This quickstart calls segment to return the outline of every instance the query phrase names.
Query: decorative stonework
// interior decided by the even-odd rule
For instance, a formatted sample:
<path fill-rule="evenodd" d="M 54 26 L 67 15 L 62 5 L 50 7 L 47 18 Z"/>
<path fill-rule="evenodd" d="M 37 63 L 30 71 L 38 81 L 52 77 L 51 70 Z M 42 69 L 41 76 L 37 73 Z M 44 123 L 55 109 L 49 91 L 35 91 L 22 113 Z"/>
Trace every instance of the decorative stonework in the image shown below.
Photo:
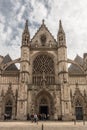
<path fill-rule="evenodd" d="M 43 47 L 44 45 L 45 47 L 46 41 L 46 35 L 44 34 L 43 33 L 40 37 L 40 39 Z"/>
<path fill-rule="evenodd" d="M 49 115 L 49 119 L 54 120 L 72 120 L 79 117 L 78 115 L 79 111 L 81 111 L 83 115 L 80 116 L 80 118 L 85 117 L 86 120 L 87 118 L 87 91 L 86 93 L 87 87 L 87 54 L 84 54 L 84 58 L 81 58 L 81 57 L 77 55 L 74 61 L 70 59 L 67 58 L 67 52 L 66 37 L 64 31 L 61 20 L 59 23 L 59 30 L 57 36 L 57 40 L 55 40 L 55 39 L 46 26 L 44 21 L 42 21 L 42 23 L 40 27 L 35 34 L 31 40 L 30 37 L 30 33 L 28 27 L 28 20 L 26 20 L 25 26 L 22 35 L 21 53 L 21 57 L 17 59 L 13 60 L 11 60 L 11 58 L 8 54 L 4 57 L 0 56 L 0 118 L 3 119 L 6 112 L 11 114 L 11 119 L 16 119 L 25 120 L 27 119 L 27 115 L 30 115 L 34 113 L 40 114 L 45 113 L 43 114 Z M 15 63 L 20 63 L 20 70 L 16 68 Z M 70 67 L 68 69 L 68 63 L 71 63 Z"/>
<path fill-rule="evenodd" d="M 38 55 L 34 61 L 33 64 L 33 83 L 36 85 L 41 85 L 43 81 L 43 72 L 44 74 L 46 79 L 45 82 L 47 84 L 54 84 L 55 82 L 54 83 L 55 79 L 54 75 L 55 77 L 54 67 L 54 63 L 51 57 L 47 55 L 43 54 L 39 55 Z"/>

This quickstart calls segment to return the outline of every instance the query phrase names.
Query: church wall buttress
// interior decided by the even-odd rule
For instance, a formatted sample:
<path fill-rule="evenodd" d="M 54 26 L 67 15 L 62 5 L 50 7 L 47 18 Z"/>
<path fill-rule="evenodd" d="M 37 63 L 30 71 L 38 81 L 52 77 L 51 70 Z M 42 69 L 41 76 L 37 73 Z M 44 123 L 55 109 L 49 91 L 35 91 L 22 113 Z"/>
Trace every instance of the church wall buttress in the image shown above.
<path fill-rule="evenodd" d="M 68 79 L 68 70 L 67 55 L 67 49 L 66 42 L 65 33 L 63 29 L 61 21 L 60 20 L 59 26 L 58 37 L 58 41 L 57 39 L 58 43 L 58 75 L 61 85 L 61 97 L 62 111 L 62 119 L 65 120 L 69 120 L 69 116 L 71 119 L 70 115 L 71 109 L 70 92 L 70 91 Z"/>
<path fill-rule="evenodd" d="M 18 110 L 17 114 L 17 118 L 19 119 L 26 120 L 27 118 L 27 100 L 28 96 L 26 95 L 28 95 L 27 90 L 28 92 L 29 77 L 29 66 L 30 54 L 29 45 L 30 39 L 29 39 L 30 37 L 28 29 L 28 21 L 26 21 L 25 27 L 22 37 L 22 42 L 21 51 L 21 55 L 20 70 L 20 82 L 18 94 L 18 106 L 17 110 Z"/>

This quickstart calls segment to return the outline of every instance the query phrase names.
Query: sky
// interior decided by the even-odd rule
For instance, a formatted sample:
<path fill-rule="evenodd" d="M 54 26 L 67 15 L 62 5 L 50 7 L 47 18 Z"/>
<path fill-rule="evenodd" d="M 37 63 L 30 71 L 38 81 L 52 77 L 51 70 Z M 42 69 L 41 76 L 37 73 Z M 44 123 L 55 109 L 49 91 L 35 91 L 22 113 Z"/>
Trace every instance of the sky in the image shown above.
<path fill-rule="evenodd" d="M 45 23 L 49 30 L 53 35 L 56 40 L 59 26 L 59 21 L 61 18 L 62 23 L 66 36 L 66 41 L 68 52 L 67 51 L 68 58 L 74 59 L 77 54 L 83 57 L 83 53 L 86 53 L 87 51 L 87 0 L 0 0 L 0 55 L 4 56 L 7 54 L 8 54 L 13 58 L 11 59 L 15 59 L 20 57 L 20 50 L 21 44 L 22 34 L 24 27 L 26 19 L 28 19 L 29 23 L 30 38 L 31 37 L 32 38 L 35 33 L 38 29 L 42 23 L 43 18 L 45 21 Z"/>

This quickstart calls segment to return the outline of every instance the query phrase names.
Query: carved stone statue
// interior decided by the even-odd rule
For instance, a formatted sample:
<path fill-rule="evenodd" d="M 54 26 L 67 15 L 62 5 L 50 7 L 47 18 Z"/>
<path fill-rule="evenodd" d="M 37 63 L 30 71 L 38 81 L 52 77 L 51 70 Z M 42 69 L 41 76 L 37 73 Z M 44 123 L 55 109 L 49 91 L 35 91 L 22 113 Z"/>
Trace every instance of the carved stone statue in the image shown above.
<path fill-rule="evenodd" d="M 42 86 L 45 87 L 46 83 L 45 72 L 43 70 L 42 78 L 41 83 L 42 81 Z"/>

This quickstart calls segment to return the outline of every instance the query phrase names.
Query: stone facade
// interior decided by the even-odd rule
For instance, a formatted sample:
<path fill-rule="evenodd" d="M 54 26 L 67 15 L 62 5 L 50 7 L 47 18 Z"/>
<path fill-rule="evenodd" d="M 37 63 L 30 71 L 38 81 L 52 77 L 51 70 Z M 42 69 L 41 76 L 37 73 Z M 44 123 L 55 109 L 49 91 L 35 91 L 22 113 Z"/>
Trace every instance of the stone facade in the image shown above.
<path fill-rule="evenodd" d="M 49 115 L 50 120 L 73 120 L 77 119 L 81 120 L 83 119 L 87 120 L 87 54 L 85 53 L 82 59 L 79 55 L 77 55 L 74 61 L 70 59 L 67 58 L 67 49 L 65 32 L 64 32 L 61 21 L 59 21 L 59 29 L 56 41 L 53 36 L 48 29 L 43 20 L 40 27 L 35 34 L 31 40 L 30 37 L 30 33 L 28 29 L 28 22 L 26 19 L 25 27 L 22 36 L 21 53 L 21 57 L 17 59 L 13 60 L 11 59 L 9 55 L 4 56 L 6 57 L 0 56 L 0 119 L 3 119 L 6 113 L 9 117 L 11 119 L 26 120 L 28 114 L 30 115 L 34 113 L 40 114 L 45 113 L 43 114 Z M 20 65 L 20 71 L 15 65 L 15 63 L 19 63 Z M 70 67 L 68 67 L 68 63 L 71 63 Z"/>

